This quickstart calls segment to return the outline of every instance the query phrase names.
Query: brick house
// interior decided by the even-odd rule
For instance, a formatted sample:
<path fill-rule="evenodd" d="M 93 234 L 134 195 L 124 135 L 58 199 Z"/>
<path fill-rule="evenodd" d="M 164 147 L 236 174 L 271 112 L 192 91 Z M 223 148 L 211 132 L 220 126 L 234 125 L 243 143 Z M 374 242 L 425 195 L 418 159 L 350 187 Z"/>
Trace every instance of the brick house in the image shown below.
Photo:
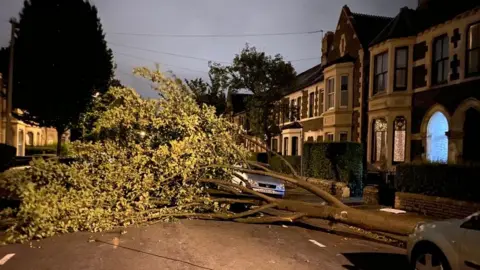
<path fill-rule="evenodd" d="M 380 165 L 393 169 L 396 164 L 417 160 L 458 163 L 465 161 L 480 161 L 480 80 L 480 2 L 470 1 L 422 0 L 416 9 L 403 8 L 400 12 L 370 44 L 370 70 L 368 94 L 368 136 L 367 159 L 369 163 Z"/>
<path fill-rule="evenodd" d="M 341 11 L 338 23 L 335 32 L 327 32 L 322 41 L 322 63 L 298 75 L 295 88 L 285 94 L 280 102 L 283 108 L 277 117 L 277 122 L 281 128 L 281 133 L 273 138 L 271 148 L 285 155 L 301 155 L 303 141 L 353 141 L 366 143 L 367 133 L 367 109 L 368 100 L 366 95 L 368 87 L 369 53 L 368 45 L 393 18 L 354 13 L 345 5 Z"/>

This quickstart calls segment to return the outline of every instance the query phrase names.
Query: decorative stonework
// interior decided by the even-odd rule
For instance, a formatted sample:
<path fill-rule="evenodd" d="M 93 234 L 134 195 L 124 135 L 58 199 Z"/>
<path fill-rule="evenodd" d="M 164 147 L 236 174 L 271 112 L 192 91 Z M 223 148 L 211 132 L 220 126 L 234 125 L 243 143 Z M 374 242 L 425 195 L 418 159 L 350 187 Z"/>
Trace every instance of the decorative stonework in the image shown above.
<path fill-rule="evenodd" d="M 454 48 L 457 48 L 458 44 L 458 43 L 461 39 L 461 36 L 458 28 L 456 28 L 453 33 L 454 33 L 451 38 L 451 42 L 454 46 Z"/>
<path fill-rule="evenodd" d="M 346 49 L 346 41 L 345 34 L 342 34 L 340 42 L 339 50 L 342 57 L 345 55 Z"/>
<path fill-rule="evenodd" d="M 450 61 L 450 66 L 451 70 L 450 79 L 451 81 L 458 80 L 460 76 L 458 70 L 459 65 L 460 67 L 460 62 L 456 53 L 453 57 L 451 63 Z"/>

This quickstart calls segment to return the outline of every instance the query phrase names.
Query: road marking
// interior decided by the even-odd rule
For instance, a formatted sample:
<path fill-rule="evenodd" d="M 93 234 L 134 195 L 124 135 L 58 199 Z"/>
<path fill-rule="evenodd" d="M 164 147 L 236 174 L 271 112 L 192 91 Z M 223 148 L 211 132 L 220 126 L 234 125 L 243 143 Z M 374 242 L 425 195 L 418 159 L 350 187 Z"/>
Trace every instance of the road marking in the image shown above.
<path fill-rule="evenodd" d="M 314 244 L 318 246 L 323 248 L 326 247 L 326 246 L 320 243 L 315 240 L 310 239 L 309 241 Z"/>
<path fill-rule="evenodd" d="M 0 266 L 3 265 L 16 254 L 12 253 L 12 254 L 8 254 L 3 257 L 0 261 Z"/>

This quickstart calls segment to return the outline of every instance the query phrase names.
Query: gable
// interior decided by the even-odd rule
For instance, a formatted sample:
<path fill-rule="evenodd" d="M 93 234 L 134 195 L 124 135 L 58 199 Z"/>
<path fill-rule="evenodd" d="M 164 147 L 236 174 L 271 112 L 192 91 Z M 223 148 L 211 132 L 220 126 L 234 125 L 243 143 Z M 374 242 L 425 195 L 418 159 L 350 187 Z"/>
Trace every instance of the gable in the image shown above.
<path fill-rule="evenodd" d="M 353 57 L 358 57 L 359 49 L 361 49 L 361 44 L 351 23 L 346 11 L 343 8 L 334 34 L 334 39 L 332 44 L 333 50 L 330 51 L 328 55 L 328 62 L 331 62 L 348 54 Z"/>

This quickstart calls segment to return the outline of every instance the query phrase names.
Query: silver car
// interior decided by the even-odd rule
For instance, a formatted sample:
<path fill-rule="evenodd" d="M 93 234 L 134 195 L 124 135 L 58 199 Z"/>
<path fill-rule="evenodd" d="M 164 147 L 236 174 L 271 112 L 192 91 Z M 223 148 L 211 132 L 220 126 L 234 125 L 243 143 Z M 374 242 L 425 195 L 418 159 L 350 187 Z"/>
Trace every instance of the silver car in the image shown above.
<path fill-rule="evenodd" d="M 480 212 L 478 212 L 464 219 L 455 219 L 425 223 L 418 223 L 414 231 L 409 237 L 407 246 L 408 256 L 412 266 L 416 269 L 423 270 L 421 269 L 468 270 L 480 269 Z"/>

